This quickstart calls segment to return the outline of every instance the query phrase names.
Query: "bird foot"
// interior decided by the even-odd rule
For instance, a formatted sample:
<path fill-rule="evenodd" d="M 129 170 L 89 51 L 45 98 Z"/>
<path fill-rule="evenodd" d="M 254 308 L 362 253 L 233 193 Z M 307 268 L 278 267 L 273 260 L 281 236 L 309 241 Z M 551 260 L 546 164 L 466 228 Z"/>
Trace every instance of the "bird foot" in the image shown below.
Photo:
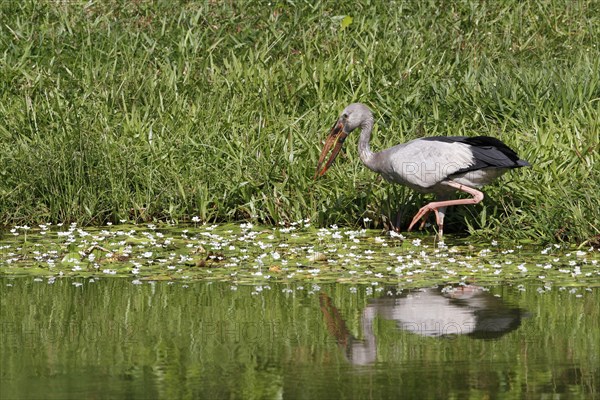
<path fill-rule="evenodd" d="M 408 231 L 410 231 L 417 222 L 422 219 L 422 222 L 419 229 L 423 229 L 428 215 L 431 211 L 437 211 L 434 209 L 429 207 L 429 205 L 425 205 L 427 206 L 422 207 L 414 217 L 411 222 L 409 226 Z"/>

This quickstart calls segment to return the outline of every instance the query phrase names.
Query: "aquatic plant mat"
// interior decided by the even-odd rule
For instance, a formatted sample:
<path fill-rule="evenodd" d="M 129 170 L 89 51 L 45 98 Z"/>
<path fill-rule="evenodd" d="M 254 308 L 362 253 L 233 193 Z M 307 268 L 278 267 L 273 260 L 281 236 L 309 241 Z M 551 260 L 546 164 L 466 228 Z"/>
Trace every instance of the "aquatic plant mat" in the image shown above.
<path fill-rule="evenodd" d="M 409 236 L 369 229 L 353 230 L 335 227 L 316 229 L 307 221 L 300 221 L 287 226 L 273 227 L 242 224 L 184 226 L 174 225 L 125 225 L 96 228 L 81 228 L 74 224 L 67 226 L 42 225 L 38 228 L 15 227 L 0 239 L 0 275 L 16 276 L 27 275 L 53 280 L 58 277 L 74 277 L 95 278 L 105 276 L 127 277 L 136 285 L 146 280 L 183 282 L 205 280 L 262 285 L 272 282 L 286 282 L 370 284 L 374 290 L 383 290 L 383 284 L 395 284 L 403 288 L 417 288 L 434 285 L 457 284 L 538 284 L 541 291 L 554 287 L 580 289 L 600 286 L 600 252 L 591 247 L 572 247 L 556 244 L 543 247 L 526 244 L 498 242 L 477 243 L 468 238 L 445 236 L 445 242 L 439 242 L 433 235 L 416 233 Z"/>

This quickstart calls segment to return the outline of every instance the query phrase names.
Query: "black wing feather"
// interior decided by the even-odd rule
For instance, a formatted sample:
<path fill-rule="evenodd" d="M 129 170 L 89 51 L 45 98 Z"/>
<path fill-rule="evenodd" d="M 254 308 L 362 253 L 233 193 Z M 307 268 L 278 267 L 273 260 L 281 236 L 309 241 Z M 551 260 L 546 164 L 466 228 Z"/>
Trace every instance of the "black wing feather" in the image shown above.
<path fill-rule="evenodd" d="M 515 151 L 498 139 L 493 137 L 485 136 L 468 137 L 462 136 L 440 136 L 436 137 L 429 137 L 423 138 L 420 140 L 436 141 L 450 143 L 459 142 L 469 145 L 473 154 L 474 164 L 456 172 L 456 174 L 492 167 L 497 168 L 516 168 L 530 166 L 528 162 L 519 158 Z"/>

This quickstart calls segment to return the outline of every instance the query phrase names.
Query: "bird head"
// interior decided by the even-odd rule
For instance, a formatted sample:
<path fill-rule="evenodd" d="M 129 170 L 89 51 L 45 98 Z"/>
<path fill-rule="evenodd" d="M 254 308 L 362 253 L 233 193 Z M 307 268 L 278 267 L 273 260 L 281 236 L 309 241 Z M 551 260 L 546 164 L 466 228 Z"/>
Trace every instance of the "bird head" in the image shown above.
<path fill-rule="evenodd" d="M 340 116 L 331 129 L 329 134 L 326 139 L 324 146 L 320 155 L 314 179 L 325 174 L 328 169 L 332 164 L 339 153 L 347 136 L 355 129 L 363 124 L 366 119 L 372 118 L 372 114 L 369 108 L 363 104 L 359 103 L 353 103 L 346 107 L 342 112 Z M 326 162 L 325 160 L 330 151 L 332 152 Z"/>

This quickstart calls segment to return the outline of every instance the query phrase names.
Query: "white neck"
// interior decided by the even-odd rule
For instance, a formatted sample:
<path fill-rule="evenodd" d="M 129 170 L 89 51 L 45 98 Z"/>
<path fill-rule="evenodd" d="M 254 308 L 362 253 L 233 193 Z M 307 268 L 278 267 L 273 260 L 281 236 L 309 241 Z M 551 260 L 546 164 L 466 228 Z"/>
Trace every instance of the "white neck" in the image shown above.
<path fill-rule="evenodd" d="M 374 153 L 371 151 L 369 141 L 370 143 L 372 128 L 373 130 L 374 120 L 372 115 L 371 115 L 363 121 L 360 126 L 361 131 L 358 144 L 358 148 L 359 156 L 363 163 L 370 169 L 377 172 L 377 167 L 375 161 Z"/>

